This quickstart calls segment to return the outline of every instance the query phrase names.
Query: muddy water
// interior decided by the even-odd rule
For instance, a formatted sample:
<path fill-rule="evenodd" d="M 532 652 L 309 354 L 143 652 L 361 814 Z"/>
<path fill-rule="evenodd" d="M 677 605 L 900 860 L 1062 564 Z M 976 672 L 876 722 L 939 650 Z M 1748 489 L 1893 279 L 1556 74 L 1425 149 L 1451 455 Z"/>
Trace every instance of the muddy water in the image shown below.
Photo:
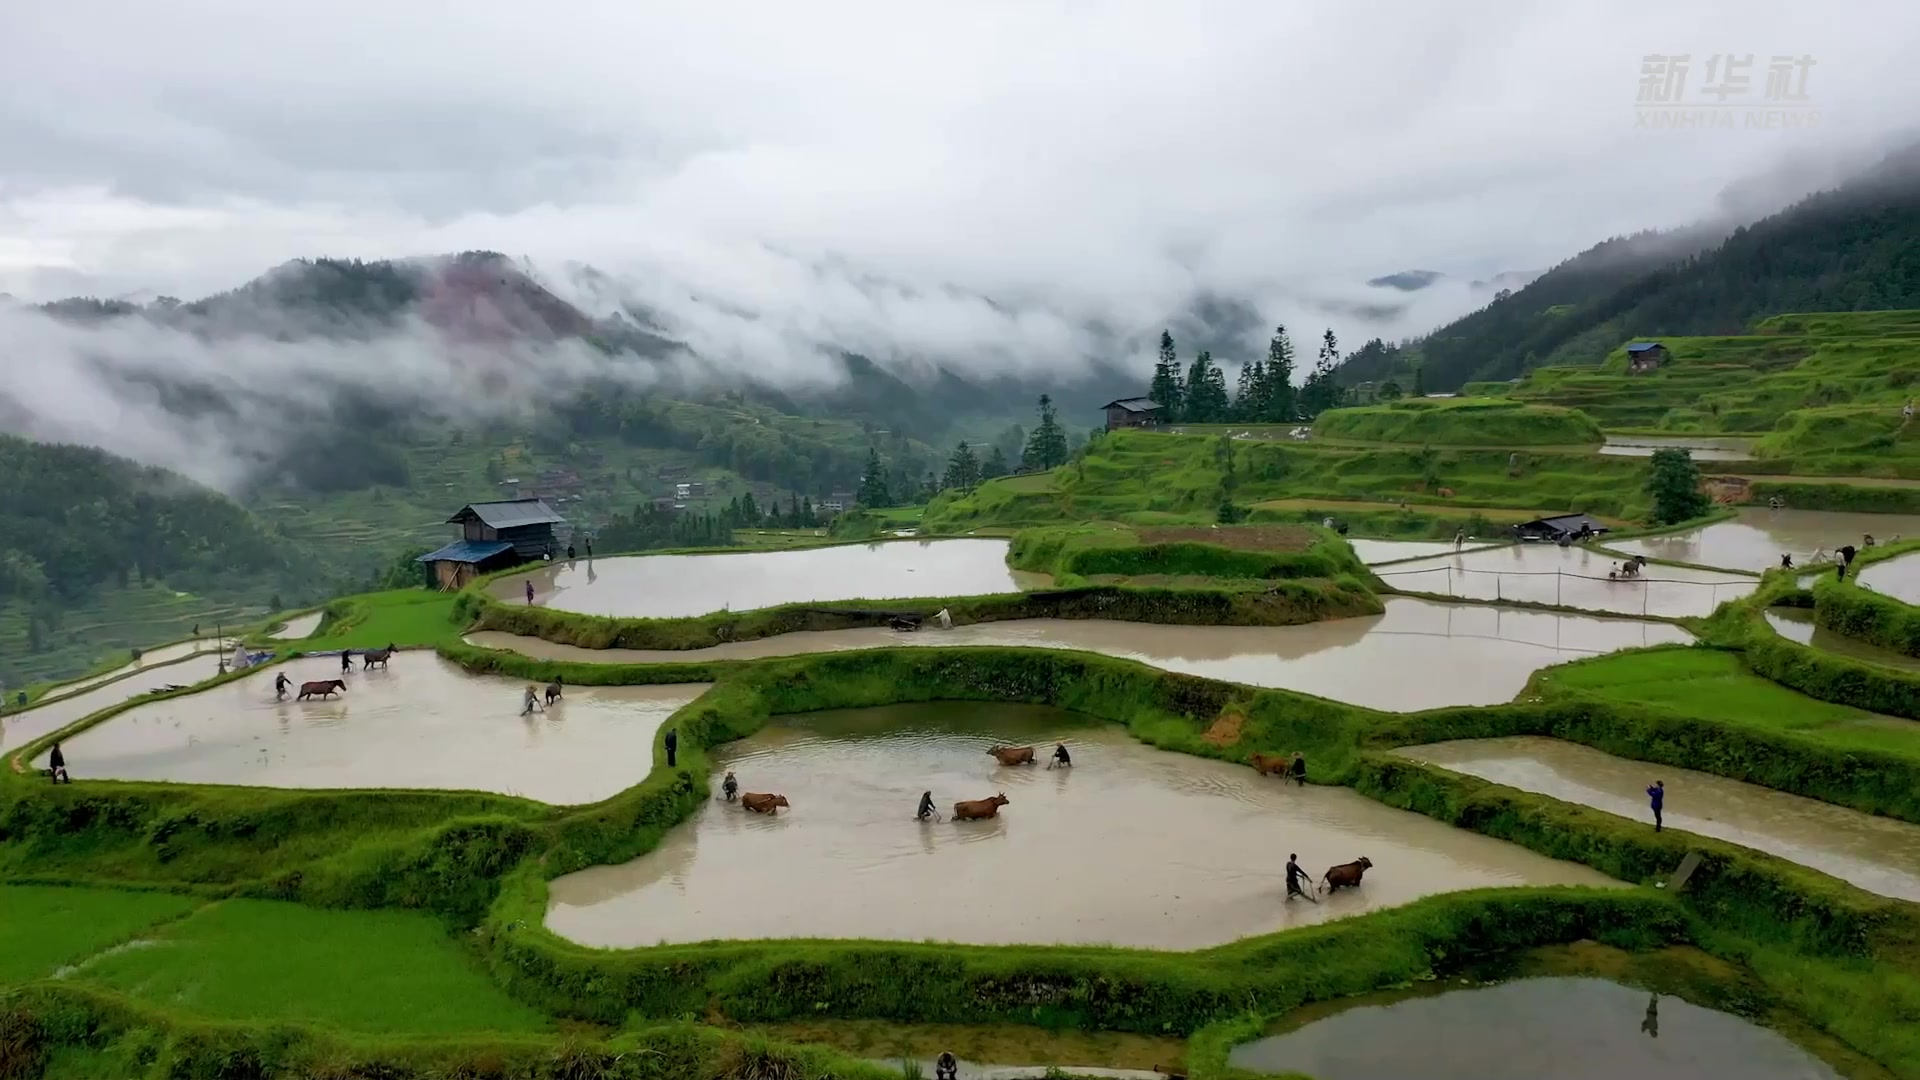
<path fill-rule="evenodd" d="M 529 580 L 535 586 L 535 603 L 588 614 L 634 617 L 686 617 L 724 610 L 738 611 L 796 603 L 915 597 L 946 597 L 1016 592 L 1048 584 L 1045 576 L 1014 572 L 1005 564 L 1009 545 L 1006 540 L 966 539 L 933 541 L 903 541 L 770 552 L 660 556 L 636 556 L 557 563 L 527 575 L 512 575 L 491 585 L 493 595 L 522 603 Z"/>
<path fill-rule="evenodd" d="M 1456 549 L 1452 541 L 1410 541 L 1349 538 L 1348 542 L 1363 563 L 1370 565 L 1454 553 Z M 1458 550 L 1463 551 L 1480 550 L 1490 545 L 1483 542 L 1466 542 Z"/>
<path fill-rule="evenodd" d="M 1552 544 L 1520 544 L 1486 551 L 1447 556 L 1381 568 L 1375 573 L 1392 588 L 1485 600 L 1516 600 L 1568 606 L 1592 611 L 1684 617 L 1708 615 L 1718 605 L 1752 591 L 1756 583 L 1754 578 L 1671 566 L 1648 566 L 1639 580 L 1611 581 L 1607 574 L 1620 560 L 1598 552 Z"/>
<path fill-rule="evenodd" d="M 1236 1047 L 1228 1057 L 1230 1066 L 1260 1073 L 1298 1072 L 1322 1080 L 1379 1080 L 1391 1077 L 1419 1077 L 1423 1080 L 1646 1080 L 1840 1080 L 1832 1068 L 1779 1033 L 1736 1016 L 1596 978 L 1525 978 L 1498 985 L 1416 996 L 1388 1004 L 1364 1004 L 1341 1011 L 1293 1030 Z"/>
<path fill-rule="evenodd" d="M 81 692 L 70 694 L 20 712 L 0 716 L 0 748 L 17 748 L 100 710 L 152 691 L 174 685 L 186 686 L 214 677 L 218 672 L 219 654 L 208 652 L 169 662 L 142 666 L 136 674 Z"/>
<path fill-rule="evenodd" d="M 1749 507 L 1741 509 L 1736 519 L 1676 534 L 1606 543 L 1608 547 L 1631 554 L 1716 567 L 1757 572 L 1779 566 L 1782 554 L 1791 554 L 1797 566 L 1805 563 L 1818 548 L 1830 552 L 1846 543 L 1858 547 L 1867 533 L 1884 542 L 1896 535 L 1920 536 L 1920 516 L 1854 513 Z"/>
<path fill-rule="evenodd" d="M 1624 436 L 1610 436 L 1598 452 L 1603 455 L 1649 457 L 1659 449 L 1680 448 L 1689 450 L 1692 458 L 1697 461 L 1734 461 L 1751 460 L 1755 438 L 1696 436 L 1670 437 Z"/>
<path fill-rule="evenodd" d="M 1386 599 L 1384 615 L 1288 627 L 1179 626 L 1086 620 L 1019 620 L 899 633 L 882 628 L 796 633 L 690 651 L 584 649 L 498 632 L 473 633 L 466 640 L 482 647 L 511 650 L 544 659 L 610 663 L 654 663 L 757 658 L 876 647 L 990 645 L 1071 649 L 1136 660 L 1166 670 L 1260 686 L 1289 689 L 1391 711 L 1506 702 L 1516 696 L 1533 672 L 1549 665 L 1617 649 L 1692 641 L 1690 634 L 1670 624 L 1441 603 L 1403 597 Z"/>
<path fill-rule="evenodd" d="M 1776 606 L 1765 611 L 1765 617 L 1772 628 L 1782 636 L 1801 644 L 1872 663 L 1920 672 L 1920 658 L 1909 657 L 1818 626 L 1812 610 Z"/>
<path fill-rule="evenodd" d="M 591 869 L 554 880 L 546 924 L 562 936 L 598 947 L 728 938 L 804 937 L 948 940 L 971 943 L 1100 943 L 1186 950 L 1403 903 L 1435 892 L 1491 885 L 1608 882 L 1596 872 L 1372 802 L 1344 788 L 1290 787 L 1240 766 L 1147 748 L 1116 726 L 1057 710 L 1028 706 L 936 703 L 798 715 L 719 751 L 716 769 L 734 769 L 744 791 L 784 793 L 793 807 L 767 818 L 717 800 L 670 834 L 658 850 L 626 864 Z M 1364 855 L 1375 864 L 1361 889 L 1286 903 L 1282 867 L 1290 851 L 1314 874 Z M 944 814 L 955 800 L 1008 795 L 996 821 L 926 823 L 912 820 L 917 801 L 929 789 Z M 1072 747 L 1074 768 L 999 767 L 984 750 L 997 741 L 1049 747 L 1059 739 Z"/>
<path fill-rule="evenodd" d="M 56 688 L 40 700 L 49 701 L 98 686 L 134 672 L 170 664 L 203 652 L 212 653 L 220 650 L 218 643 L 212 640 L 202 639 L 164 645 L 142 653 L 139 658 L 95 676 L 73 682 Z"/>
<path fill-rule="evenodd" d="M 1403 749 L 1397 753 L 1456 771 L 1652 823 L 1645 789 L 1658 779 L 1666 785 L 1665 822 L 1670 827 L 1736 843 L 1831 874 L 1874 893 L 1920 901 L 1920 826 L 1702 773 L 1622 759 L 1581 745 L 1551 739 L 1524 737 L 1447 742 Z"/>
<path fill-rule="evenodd" d="M 306 638 L 317 629 L 324 613 L 318 611 L 288 619 L 283 627 L 270 635 L 274 640 L 294 640 Z"/>
<path fill-rule="evenodd" d="M 1869 565 L 1860 571 L 1855 579 L 1863 587 L 1910 604 L 1920 604 L 1920 556 L 1909 554 Z"/>
<path fill-rule="evenodd" d="M 667 715 L 703 692 L 702 686 L 568 687 L 564 701 L 527 719 L 520 716 L 522 681 L 471 675 L 427 652 L 397 653 L 388 669 L 346 674 L 348 689 L 330 700 L 276 701 L 272 681 L 283 670 L 294 683 L 339 677 L 338 658 L 322 656 L 293 661 L 193 695 L 139 706 L 69 740 L 64 750 L 72 776 L 303 788 L 412 788 L 485 790 L 563 804 L 596 802 L 638 782 L 650 770 L 652 737 Z"/>

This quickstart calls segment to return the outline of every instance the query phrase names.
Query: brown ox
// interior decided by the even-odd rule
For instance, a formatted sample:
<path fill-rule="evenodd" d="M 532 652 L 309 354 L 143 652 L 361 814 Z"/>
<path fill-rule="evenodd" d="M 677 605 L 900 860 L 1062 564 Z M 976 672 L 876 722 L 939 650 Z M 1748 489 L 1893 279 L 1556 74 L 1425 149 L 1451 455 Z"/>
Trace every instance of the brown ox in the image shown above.
<path fill-rule="evenodd" d="M 784 795 L 769 793 L 746 793 L 741 796 L 741 801 L 745 808 L 756 813 L 777 813 L 777 808 L 784 807 L 790 808 L 790 804 Z"/>
<path fill-rule="evenodd" d="M 387 647 L 379 650 L 371 650 L 363 653 L 363 670 L 367 670 L 374 666 L 387 667 L 390 658 L 396 650 L 396 646 L 390 643 Z"/>
<path fill-rule="evenodd" d="M 1285 775 L 1290 767 L 1290 761 L 1287 757 L 1280 755 L 1268 755 L 1257 753 L 1251 755 L 1249 764 L 1259 773 L 1263 775 Z"/>
<path fill-rule="evenodd" d="M 996 758 L 999 764 L 1005 766 L 1032 764 L 1035 759 L 1033 746 L 1017 747 L 997 746 L 990 748 L 987 752 Z"/>
<path fill-rule="evenodd" d="M 344 691 L 346 685 L 344 681 L 339 679 L 302 682 L 296 700 L 304 700 L 312 696 L 326 697 L 337 691 Z"/>
<path fill-rule="evenodd" d="M 1362 857 L 1353 862 L 1332 867 L 1324 875 L 1322 881 L 1326 887 L 1326 891 L 1331 892 L 1342 887 L 1356 887 L 1360 885 L 1365 871 L 1374 865 L 1366 857 Z"/>
<path fill-rule="evenodd" d="M 1454 497 L 1454 490 L 1448 487 L 1440 487 L 1438 491 L 1439 496 L 1443 498 L 1450 498 Z"/>
<path fill-rule="evenodd" d="M 961 820 L 984 819 L 996 817 L 998 808 L 1010 802 L 1004 794 L 997 794 L 991 798 L 976 800 L 967 800 L 956 802 L 953 807 L 953 818 L 957 821 Z"/>

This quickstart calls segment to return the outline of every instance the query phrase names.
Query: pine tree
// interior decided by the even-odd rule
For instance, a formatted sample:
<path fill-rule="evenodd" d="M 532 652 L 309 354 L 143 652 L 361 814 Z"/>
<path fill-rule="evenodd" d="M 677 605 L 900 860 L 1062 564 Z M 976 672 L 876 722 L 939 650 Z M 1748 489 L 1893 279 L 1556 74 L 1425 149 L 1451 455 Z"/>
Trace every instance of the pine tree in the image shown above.
<path fill-rule="evenodd" d="M 1048 395 L 1042 395 L 1039 399 L 1040 424 L 1029 437 L 1022 456 L 1022 468 L 1029 471 L 1052 469 L 1065 463 L 1068 458 L 1067 439 L 1057 420 L 1054 407 Z"/>
<path fill-rule="evenodd" d="M 1244 422 L 1259 422 L 1266 419 L 1267 406 L 1266 399 L 1270 391 L 1264 363 L 1258 359 L 1243 365 L 1240 371 L 1232 413 L 1236 420 Z"/>
<path fill-rule="evenodd" d="M 1008 475 L 1011 471 L 1005 455 L 998 444 L 991 448 L 990 454 L 981 469 L 981 479 L 991 479 Z"/>
<path fill-rule="evenodd" d="M 1423 398 L 1426 393 L 1424 381 L 1424 364 L 1415 364 L 1413 370 L 1413 381 L 1412 396 L 1416 398 Z"/>
<path fill-rule="evenodd" d="M 1201 351 L 1189 369 L 1186 381 L 1185 421 L 1193 423 L 1218 423 L 1228 419 L 1230 406 L 1227 393 L 1224 373 L 1213 361 L 1209 352 Z"/>
<path fill-rule="evenodd" d="M 753 527 L 761 521 L 761 514 L 750 491 L 741 496 L 739 507 L 739 519 L 746 527 Z"/>
<path fill-rule="evenodd" d="M 957 446 L 947 465 L 942 481 L 942 488 L 957 488 L 963 490 L 970 490 L 978 484 L 981 478 L 979 462 L 969 444 L 963 440 Z"/>
<path fill-rule="evenodd" d="M 1267 387 L 1265 400 L 1266 410 L 1261 418 L 1266 421 L 1284 423 L 1297 419 L 1297 397 L 1292 383 L 1294 371 L 1294 349 L 1283 325 L 1277 327 L 1269 346 L 1269 351 L 1264 371 Z"/>
<path fill-rule="evenodd" d="M 1164 422 L 1175 422 L 1183 418 L 1184 396 L 1181 375 L 1174 344 L 1169 332 L 1163 330 L 1158 355 L 1148 395 L 1153 401 L 1162 406 L 1162 418 Z"/>
<path fill-rule="evenodd" d="M 877 447 L 870 447 L 869 454 L 862 479 L 856 495 L 856 501 L 860 506 L 870 509 L 881 509 L 892 505 L 885 472 Z"/>
<path fill-rule="evenodd" d="M 802 500 L 801 508 L 800 527 L 809 528 L 817 527 L 819 523 L 814 506 L 811 502 L 810 495 Z"/>
<path fill-rule="evenodd" d="M 1310 418 L 1341 404 L 1343 393 L 1335 379 L 1334 372 L 1339 362 L 1338 345 L 1333 331 L 1329 328 L 1325 333 L 1317 355 L 1314 369 L 1301 389 L 1300 398 L 1301 411 Z"/>

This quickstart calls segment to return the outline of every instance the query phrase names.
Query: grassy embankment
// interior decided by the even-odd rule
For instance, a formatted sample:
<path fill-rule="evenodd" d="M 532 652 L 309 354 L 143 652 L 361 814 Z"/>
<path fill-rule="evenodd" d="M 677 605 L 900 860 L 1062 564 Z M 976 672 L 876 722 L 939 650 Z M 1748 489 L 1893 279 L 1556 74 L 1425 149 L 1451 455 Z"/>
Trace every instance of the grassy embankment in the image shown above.
<path fill-rule="evenodd" d="M 1812 587 L 1817 625 L 1826 629 L 1908 657 L 1920 657 L 1920 608 L 1857 584 L 1860 571 L 1877 563 L 1904 556 L 1920 560 L 1920 539 L 1863 550 L 1856 559 L 1848 578 L 1843 580 L 1832 574 L 1821 574 Z"/>
<path fill-rule="evenodd" d="M 1564 724 L 1570 737 L 1639 739 L 1648 710 L 1513 706 L 1389 718 L 1332 702 L 1184 677 L 1090 655 L 1014 649 L 897 649 L 730 666 L 717 689 L 677 716 L 685 761 L 600 805 L 564 811 L 488 796 L 423 793 L 287 793 L 168 785 L 99 783 L 54 789 L 9 777 L 0 829 L 14 869 L 69 880 L 173 883 L 214 895 L 273 896 L 325 907 L 427 909 L 456 927 L 482 920 L 478 943 L 502 987 L 546 1016 L 606 1026 L 627 1018 L 696 1015 L 742 1023 L 848 1016 L 908 1022 L 1022 1022 L 1194 1035 L 1239 1018 L 1418 978 L 1473 955 L 1589 936 L 1636 946 L 1691 939 L 1752 966 L 1770 1003 L 1789 1008 L 1888 1064 L 1920 1064 L 1920 1048 L 1885 1013 L 1920 1000 L 1909 957 L 1912 909 L 1753 852 L 1674 832 L 1656 835 L 1630 822 L 1385 756 L 1381 747 L 1468 734 L 1516 734 Z M 1187 955 L 1104 949 L 978 948 L 872 943 L 740 943 L 607 952 L 572 947 L 539 929 L 546 879 L 569 869 L 638 856 L 705 799 L 706 747 L 744 735 L 779 713 L 907 700 L 1039 700 L 1110 718 L 1157 746 L 1235 760 L 1255 750 L 1303 747 L 1328 781 L 1560 857 L 1575 858 L 1633 882 L 1660 878 L 1691 848 L 1707 858 L 1681 902 L 1654 892 L 1494 891 L 1433 899 L 1401 910 Z M 563 673 L 570 681 L 654 681 L 656 668 L 546 663 L 450 645 L 455 658 L 537 679 Z M 1744 744 L 1746 758 L 1766 758 L 1756 735 L 1653 717 L 1690 765 Z M 278 1016 L 340 1020 L 349 1006 L 312 987 Z M 343 913 L 338 948 L 382 953 L 376 930 Z M 109 964 L 100 970 L 144 972 L 127 984 L 173 995 L 173 976 Z M 253 1046 L 257 1030 L 224 1030 L 220 1038 Z"/>
<path fill-rule="evenodd" d="M 929 532 L 951 534 L 992 526 L 1062 524 L 1102 521 L 1138 526 L 1212 523 L 1225 501 L 1257 521 L 1318 521 L 1329 515 L 1349 525 L 1354 535 L 1449 538 L 1463 526 L 1473 535 L 1492 535 L 1500 529 L 1492 514 L 1511 520 L 1579 510 L 1617 521 L 1641 518 L 1649 507 L 1644 493 L 1647 459 L 1542 452 L 1429 448 L 1347 448 L 1120 430 L 1101 438 L 1074 462 L 1053 472 L 988 481 L 969 493 L 947 492 L 930 503 L 922 523 Z"/>
<path fill-rule="evenodd" d="M 1312 425 L 1315 439 L 1462 447 L 1597 446 L 1605 440 L 1599 425 L 1579 410 L 1549 405 L 1531 405 L 1515 400 L 1464 397 L 1444 399 L 1412 398 L 1377 405 L 1329 410 L 1319 416 Z"/>

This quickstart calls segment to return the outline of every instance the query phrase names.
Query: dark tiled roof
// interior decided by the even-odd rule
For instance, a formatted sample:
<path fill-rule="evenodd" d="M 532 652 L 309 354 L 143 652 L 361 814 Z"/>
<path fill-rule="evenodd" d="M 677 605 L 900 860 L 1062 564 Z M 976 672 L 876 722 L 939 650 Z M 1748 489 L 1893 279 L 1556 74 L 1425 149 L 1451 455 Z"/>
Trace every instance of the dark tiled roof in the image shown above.
<path fill-rule="evenodd" d="M 1639 342 L 1627 346 L 1626 351 L 1631 354 L 1649 351 L 1656 349 L 1663 348 L 1659 343 Z"/>
<path fill-rule="evenodd" d="M 448 520 L 448 524 L 463 523 L 470 514 L 493 529 L 505 529 L 545 523 L 562 524 L 567 520 L 538 498 L 523 499 L 469 504 Z"/>
<path fill-rule="evenodd" d="M 1139 398 L 1121 399 L 1110 402 L 1102 408 L 1118 408 L 1131 412 L 1144 412 L 1162 409 L 1161 405 L 1144 396 Z"/>

